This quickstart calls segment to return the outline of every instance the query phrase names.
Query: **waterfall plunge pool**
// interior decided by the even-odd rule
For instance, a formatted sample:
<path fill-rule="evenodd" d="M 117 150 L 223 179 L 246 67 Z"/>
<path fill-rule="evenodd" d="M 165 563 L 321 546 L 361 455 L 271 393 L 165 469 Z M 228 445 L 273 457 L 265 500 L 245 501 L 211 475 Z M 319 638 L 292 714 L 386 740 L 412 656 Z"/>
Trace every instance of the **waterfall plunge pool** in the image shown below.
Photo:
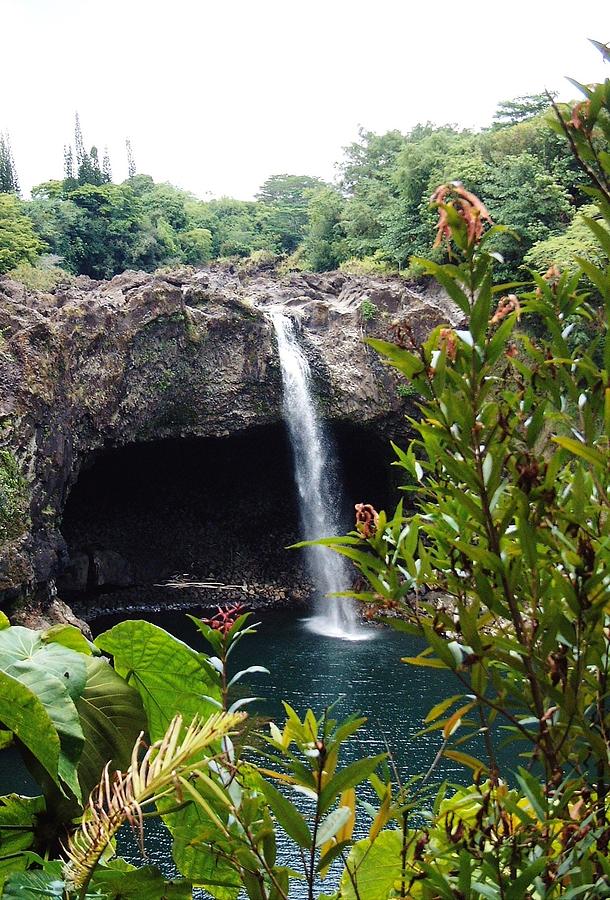
<path fill-rule="evenodd" d="M 297 618 L 294 611 L 257 611 L 252 621 L 261 621 L 256 634 L 239 642 L 231 659 L 233 672 L 251 665 L 262 665 L 269 669 L 270 675 L 254 675 L 239 685 L 240 694 L 263 698 L 247 708 L 251 716 L 269 717 L 281 727 L 286 719 L 281 700 L 288 701 L 302 718 L 310 706 L 319 717 L 327 706 L 335 704 L 331 717 L 339 719 L 355 712 L 367 717 L 367 723 L 344 747 L 341 764 L 346 765 L 358 758 L 390 751 L 400 779 L 406 780 L 412 775 L 426 773 L 442 744 L 438 731 L 415 738 L 429 709 L 453 690 L 450 674 L 440 670 L 411 667 L 400 662 L 401 657 L 418 653 L 423 648 L 420 642 L 400 632 L 374 626 L 361 626 L 370 640 L 358 641 L 342 640 L 309 630 L 307 618 Z M 124 618 L 146 618 L 198 649 L 208 651 L 194 624 L 182 613 L 173 611 L 164 613 L 140 613 L 95 619 L 93 625 L 97 635 Z M 149 863 L 157 865 L 168 875 L 176 874 L 171 859 L 171 841 L 168 833 L 160 823 L 153 819 L 148 825 L 145 846 Z M 463 768 L 448 760 L 443 760 L 434 779 L 462 782 L 468 777 Z M 125 829 L 119 851 L 135 865 L 144 864 L 136 840 Z M 299 870 L 300 860 L 293 843 L 278 836 L 278 859 Z M 327 893 L 338 887 L 338 868 L 334 867 L 318 889 Z M 370 825 L 370 819 L 359 810 L 355 837 L 365 837 Z M 306 897 L 305 887 L 295 882 L 291 890 L 291 899 L 302 900 Z M 307 800 L 295 795 L 305 815 L 308 811 Z M 196 614 L 209 615 L 209 611 Z"/>

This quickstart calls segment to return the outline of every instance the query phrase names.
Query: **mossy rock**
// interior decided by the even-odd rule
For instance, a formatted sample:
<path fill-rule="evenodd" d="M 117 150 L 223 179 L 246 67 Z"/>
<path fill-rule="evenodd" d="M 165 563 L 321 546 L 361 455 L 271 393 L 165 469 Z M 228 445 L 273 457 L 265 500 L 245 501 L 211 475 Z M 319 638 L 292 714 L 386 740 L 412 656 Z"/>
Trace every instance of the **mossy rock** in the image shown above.
<path fill-rule="evenodd" d="M 16 459 L 9 450 L 0 450 L 0 543 L 12 540 L 22 534 L 27 528 L 29 520 L 29 494 L 26 480 L 22 476 Z"/>

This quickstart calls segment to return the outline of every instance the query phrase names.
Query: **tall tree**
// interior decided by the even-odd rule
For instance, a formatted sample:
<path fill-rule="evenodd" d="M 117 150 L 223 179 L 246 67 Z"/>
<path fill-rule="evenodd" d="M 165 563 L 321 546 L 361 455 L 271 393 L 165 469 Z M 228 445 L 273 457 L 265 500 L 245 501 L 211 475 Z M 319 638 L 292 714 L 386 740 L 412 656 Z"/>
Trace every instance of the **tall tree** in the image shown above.
<path fill-rule="evenodd" d="M 0 192 L 18 194 L 20 190 L 8 133 L 0 133 Z"/>
<path fill-rule="evenodd" d="M 106 183 L 110 183 L 112 180 L 112 171 L 110 158 L 107 146 L 105 147 L 104 152 L 102 163 L 102 169 L 103 181 Z"/>
<path fill-rule="evenodd" d="M 289 252 L 294 251 L 304 237 L 308 218 L 308 207 L 309 201 L 314 192 L 326 187 L 325 183 L 320 179 L 313 176 L 280 174 L 268 178 L 260 188 L 256 196 L 257 200 L 271 208 L 267 229 L 276 236 L 279 249 Z"/>
<path fill-rule="evenodd" d="M 550 106 L 549 96 L 545 93 L 520 96 L 499 103 L 493 118 L 492 128 L 509 127 L 535 117 L 546 111 Z M 550 96 L 556 97 L 556 93 Z"/>
<path fill-rule="evenodd" d="M 64 145 L 64 177 L 68 180 L 74 179 L 74 157 L 73 150 L 71 145 Z"/>
<path fill-rule="evenodd" d="M 128 177 L 131 178 L 136 175 L 136 165 L 132 147 L 131 142 L 128 137 L 125 142 L 127 155 L 128 173 Z"/>
<path fill-rule="evenodd" d="M 78 112 L 76 112 L 75 115 L 74 144 L 76 164 L 77 168 L 80 167 L 83 162 L 85 155 L 85 149 L 80 120 Z"/>

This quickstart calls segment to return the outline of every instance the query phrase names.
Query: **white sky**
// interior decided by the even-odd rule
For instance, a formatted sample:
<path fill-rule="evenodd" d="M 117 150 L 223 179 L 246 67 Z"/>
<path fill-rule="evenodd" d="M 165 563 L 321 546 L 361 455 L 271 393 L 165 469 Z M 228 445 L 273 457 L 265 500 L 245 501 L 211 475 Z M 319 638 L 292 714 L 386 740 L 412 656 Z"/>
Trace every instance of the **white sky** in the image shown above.
<path fill-rule="evenodd" d="M 549 87 L 567 100 L 577 92 L 562 79 L 569 74 L 582 82 L 602 80 L 610 71 L 586 39 L 610 40 L 610 0 L 306 0 L 0 0 L 2 31 L 0 62 L 0 129 L 9 131 L 22 189 L 52 177 L 62 177 L 64 143 L 72 141 L 74 112 L 79 111 L 86 145 L 109 146 L 115 181 L 126 177 L 125 136 L 131 139 L 138 170 L 192 191 L 201 197 L 227 195 L 249 199 L 268 175 L 286 172 L 332 178 L 342 147 L 356 139 L 359 125 L 380 132 L 395 128 L 405 131 L 421 120 L 478 127 L 489 123 L 498 101 Z"/>

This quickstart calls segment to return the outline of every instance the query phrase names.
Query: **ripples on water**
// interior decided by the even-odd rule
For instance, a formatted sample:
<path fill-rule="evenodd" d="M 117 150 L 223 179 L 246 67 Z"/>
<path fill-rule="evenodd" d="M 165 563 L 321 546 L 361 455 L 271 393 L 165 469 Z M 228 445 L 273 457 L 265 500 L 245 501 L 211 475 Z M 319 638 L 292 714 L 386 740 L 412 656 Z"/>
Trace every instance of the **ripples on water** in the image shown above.
<path fill-rule="evenodd" d="M 441 670 L 408 666 L 400 662 L 401 656 L 414 655 L 423 648 L 417 641 L 402 633 L 370 626 L 370 640 L 345 641 L 323 635 L 309 629 L 306 620 L 295 618 L 294 613 L 263 613 L 257 635 L 242 640 L 232 655 L 233 671 L 255 664 L 266 666 L 272 674 L 252 676 L 244 689 L 247 695 L 265 698 L 249 708 L 251 713 L 272 717 L 281 727 L 285 717 L 281 701 L 286 699 L 302 718 L 309 705 L 319 716 L 328 705 L 337 702 L 331 715 L 337 719 L 354 712 L 367 716 L 367 724 L 344 746 L 343 765 L 363 756 L 381 753 L 390 748 L 401 779 L 425 772 L 433 761 L 440 744 L 438 731 L 413 740 L 413 735 L 422 728 L 424 717 L 431 707 L 450 691 L 452 677 Z M 146 845 L 149 862 L 158 865 L 168 876 L 173 874 L 170 837 L 159 822 L 148 830 Z M 195 627 L 181 612 L 146 616 L 152 621 L 199 649 L 204 649 Z M 299 869 L 299 856 L 289 854 L 292 844 L 278 840 L 278 859 Z M 137 864 L 141 864 L 139 851 L 128 834 L 122 842 L 121 852 Z M 464 771 L 447 760 L 442 769 L 442 777 L 461 781 L 464 777 Z M 319 888 L 328 893 L 337 888 L 337 873 L 331 872 Z M 364 836 L 370 824 L 368 817 L 360 810 L 358 836 Z M 305 888 L 295 883 L 291 889 L 291 899 L 298 900 L 306 896 Z M 99 620 L 94 624 L 98 633 L 118 621 Z M 307 799 L 299 797 L 298 801 L 307 814 Z"/>

